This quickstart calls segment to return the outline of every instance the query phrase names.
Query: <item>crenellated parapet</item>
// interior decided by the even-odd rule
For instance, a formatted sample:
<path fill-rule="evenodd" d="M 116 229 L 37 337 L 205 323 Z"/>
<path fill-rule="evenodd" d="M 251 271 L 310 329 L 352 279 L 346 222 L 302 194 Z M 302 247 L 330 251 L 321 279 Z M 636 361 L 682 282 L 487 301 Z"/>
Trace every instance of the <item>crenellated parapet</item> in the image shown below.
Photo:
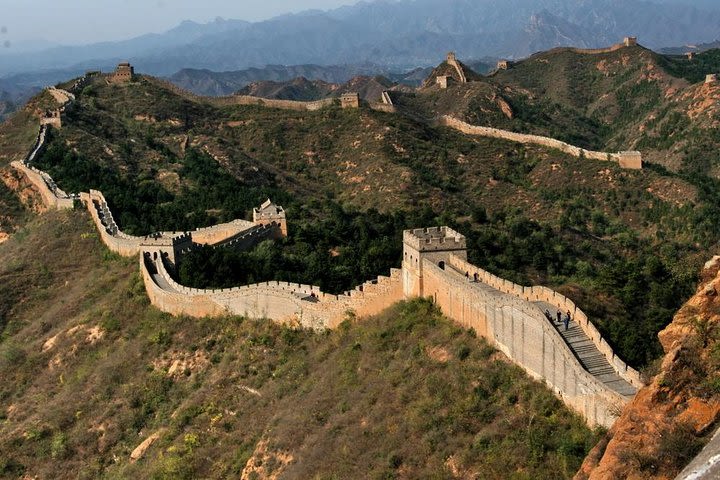
<path fill-rule="evenodd" d="M 90 190 L 90 192 L 81 194 L 80 199 L 86 206 L 100 234 L 102 240 L 109 249 L 120 255 L 129 257 L 137 255 L 142 252 L 149 253 L 154 257 L 158 258 L 164 255 L 171 260 L 173 264 L 178 262 L 182 254 L 187 253 L 202 245 L 217 246 L 232 245 L 236 242 L 251 246 L 265 239 L 272 238 L 277 238 L 281 236 L 280 226 L 276 224 L 262 226 L 243 220 L 238 220 L 210 227 L 202 228 L 188 232 L 160 232 L 142 236 L 129 235 L 121 231 L 115 220 L 102 191 Z"/>
<path fill-rule="evenodd" d="M 585 416 L 589 424 L 611 426 L 617 414 L 643 384 L 638 373 L 616 356 L 607 342 L 579 308 L 567 298 L 545 287 L 524 287 L 496 276 L 467 262 L 466 241 L 460 233 L 446 227 L 404 231 L 402 278 L 404 297 L 430 297 L 442 310 L 445 315 L 484 337 L 534 377 L 542 379 L 569 405 Z M 582 348 L 575 348 L 565 337 L 560 325 L 543 313 L 550 310 L 572 315 L 573 335 L 584 338 Z"/>
<path fill-rule="evenodd" d="M 324 329 L 337 327 L 352 312 L 358 316 L 376 315 L 402 298 L 399 270 L 392 270 L 390 277 L 380 277 L 376 280 L 366 283 L 343 295 L 335 295 L 324 293 L 316 286 L 274 281 L 223 289 L 196 289 L 183 286 L 174 280 L 169 271 L 175 267 L 165 255 L 155 256 L 148 252 L 141 254 L 140 266 L 147 291 L 153 305 L 168 313 L 175 315 L 186 315 L 202 317 L 232 314 L 303 326 L 307 328 Z"/>
<path fill-rule="evenodd" d="M 465 237 L 449 227 L 444 226 L 442 227 L 435 227 L 420 229 L 408 230 L 403 233 L 403 238 L 404 244 L 410 246 L 420 252 L 437 251 L 466 250 L 467 246 Z"/>
<path fill-rule="evenodd" d="M 283 236 L 286 237 L 288 234 L 287 223 L 285 210 L 281 207 L 276 205 L 268 198 L 260 207 L 253 210 L 253 222 L 257 225 L 271 225 L 275 224 L 279 226 Z"/>

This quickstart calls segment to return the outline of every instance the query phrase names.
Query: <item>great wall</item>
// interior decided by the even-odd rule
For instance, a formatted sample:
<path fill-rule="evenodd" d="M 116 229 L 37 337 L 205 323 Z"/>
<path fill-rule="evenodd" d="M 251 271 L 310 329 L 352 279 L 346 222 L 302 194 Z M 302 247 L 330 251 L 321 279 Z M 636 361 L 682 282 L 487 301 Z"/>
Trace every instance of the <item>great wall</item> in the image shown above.
<path fill-rule="evenodd" d="M 61 191 L 47 174 L 31 166 L 42 147 L 51 124 L 42 121 L 38 138 L 26 160 L 12 164 L 38 189 L 48 208 L 72 208 L 81 202 L 87 208 L 103 243 L 112 251 L 124 257 L 137 257 L 145 288 L 152 305 L 169 314 L 197 317 L 239 315 L 319 329 L 335 328 L 350 315 L 360 318 L 379 313 L 400 300 L 417 297 L 430 297 L 449 318 L 481 335 L 531 375 L 543 381 L 568 405 L 583 415 L 590 425 L 611 426 L 619 413 L 643 384 L 639 373 L 620 360 L 585 314 L 569 299 L 545 287 L 524 287 L 500 278 L 467 262 L 467 248 L 464 236 L 446 227 L 404 231 L 402 267 L 341 295 L 327 294 L 315 286 L 273 281 L 227 289 L 196 289 L 181 285 L 172 277 L 184 254 L 202 245 L 224 248 L 249 249 L 263 240 L 280 238 L 288 234 L 284 209 L 268 201 L 253 211 L 253 221 L 239 220 L 189 232 L 163 232 L 141 237 L 124 234 L 117 225 L 102 193 L 96 190 L 71 196 Z M 524 143 L 531 141 L 589 158 L 608 160 L 607 154 L 584 151 L 552 139 L 515 137 L 513 133 L 495 130 L 477 132 L 476 128 L 447 117 L 443 123 L 471 134 L 482 134 Z M 546 316 L 544 310 L 569 312 L 572 317 L 571 327 L 567 331 Z M 64 98 L 64 109 L 75 99 L 70 92 L 58 91 L 58 98 Z M 73 87 L 81 87 L 88 80 L 82 77 Z"/>
<path fill-rule="evenodd" d="M 586 150 L 552 138 L 537 135 L 525 134 L 489 127 L 475 126 L 448 115 L 440 117 L 437 121 L 438 125 L 449 127 L 468 135 L 473 135 L 500 139 L 525 144 L 534 144 L 559 150 L 574 157 L 602 161 L 610 161 L 618 164 L 621 168 L 632 169 L 642 169 L 642 156 L 640 152 L 634 151 L 611 153 Z"/>

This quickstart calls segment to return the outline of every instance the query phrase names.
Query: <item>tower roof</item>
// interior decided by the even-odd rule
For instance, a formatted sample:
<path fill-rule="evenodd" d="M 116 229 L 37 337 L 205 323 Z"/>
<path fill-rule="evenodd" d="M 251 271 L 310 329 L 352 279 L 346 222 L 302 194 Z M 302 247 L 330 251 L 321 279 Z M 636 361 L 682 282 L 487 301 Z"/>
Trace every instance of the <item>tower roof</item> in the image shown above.
<path fill-rule="evenodd" d="M 263 215 L 279 215 L 284 213 L 284 209 L 281 207 L 274 204 L 269 198 L 264 202 L 262 203 L 260 207 L 254 210 L 256 214 Z"/>

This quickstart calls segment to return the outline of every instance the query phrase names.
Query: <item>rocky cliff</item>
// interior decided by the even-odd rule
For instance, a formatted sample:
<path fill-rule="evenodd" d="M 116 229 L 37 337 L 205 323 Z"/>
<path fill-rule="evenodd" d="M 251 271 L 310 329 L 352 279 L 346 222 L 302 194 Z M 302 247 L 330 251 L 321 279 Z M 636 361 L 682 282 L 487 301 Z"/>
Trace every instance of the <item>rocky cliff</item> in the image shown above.
<path fill-rule="evenodd" d="M 715 257 L 705 265 L 697 292 L 678 312 L 670 325 L 658 334 L 665 353 L 658 371 L 648 386 L 641 389 L 603 440 L 593 449 L 574 480 L 637 479 L 672 479 L 697 453 L 708 440 L 720 419 L 720 345 L 718 331 L 720 320 L 720 257 Z"/>

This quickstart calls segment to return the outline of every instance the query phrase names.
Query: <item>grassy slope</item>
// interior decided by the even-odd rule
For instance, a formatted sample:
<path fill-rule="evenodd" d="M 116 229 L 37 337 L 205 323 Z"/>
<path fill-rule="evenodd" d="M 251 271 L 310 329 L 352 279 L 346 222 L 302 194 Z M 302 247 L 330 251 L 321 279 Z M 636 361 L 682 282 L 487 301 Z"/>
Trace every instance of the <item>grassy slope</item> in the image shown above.
<path fill-rule="evenodd" d="M 447 129 L 435 129 L 400 115 L 332 109 L 309 113 L 246 107 L 217 108 L 179 97 L 150 78 L 128 88 L 93 85 L 79 97 L 80 107 L 69 114 L 65 127 L 57 134 L 44 165 L 67 191 L 98 187 L 106 193 L 123 227 L 141 233 L 194 227 L 243 215 L 269 195 L 288 209 L 293 231 L 304 233 L 295 243 L 287 270 L 292 280 L 320 284 L 339 292 L 398 265 L 401 229 L 448 223 L 469 236 L 471 258 L 480 265 L 523 284 L 547 284 L 571 294 L 594 319 L 623 358 L 642 366 L 661 351 L 654 337 L 693 288 L 695 271 L 717 240 L 713 196 L 690 184 L 686 179 L 662 170 L 624 171 L 613 165 L 575 159 L 551 150 L 488 139 L 467 137 Z M 374 207 L 393 216 L 379 220 L 385 228 L 360 228 L 364 211 Z M 328 252 L 340 249 L 360 254 L 334 257 Z M 264 269 L 252 278 L 265 278 L 271 270 Z M 634 325 L 631 336 L 626 334 L 628 321 Z"/>
<path fill-rule="evenodd" d="M 283 478 L 452 478 L 450 470 L 481 473 L 486 478 L 570 478 L 596 437 L 546 389 L 497 357 L 485 342 L 450 324 L 425 302 L 404 303 L 373 319 L 345 324 L 339 331 L 319 334 L 236 318 L 201 320 L 168 317 L 148 305 L 134 259 L 119 259 L 101 246 L 86 213 L 72 212 L 41 215 L 0 248 L 0 329 L 0 476 L 16 477 L 22 474 L 44 478 L 225 478 L 238 476 L 253 455 L 258 475 L 285 468 L 283 458 L 292 458 Z M 129 453 L 154 431 L 161 435 L 139 463 L 130 463 Z M 175 359 L 182 362 L 175 375 L 167 374 Z"/>
<path fill-rule="evenodd" d="M 491 126 L 512 131 L 542 135 L 560 139 L 569 143 L 590 149 L 602 149 L 604 145 L 605 127 L 597 120 L 589 117 L 574 106 L 561 103 L 543 95 L 535 95 L 523 87 L 506 85 L 492 77 L 480 79 L 463 85 L 455 84 L 445 91 L 436 86 L 432 86 L 411 94 L 399 93 L 395 95 L 395 103 L 402 113 L 427 119 L 432 119 L 442 115 L 451 115 L 475 125 Z"/>
<path fill-rule="evenodd" d="M 56 108 L 60 106 L 49 93 L 43 91 L 28 101 L 26 105 L 1 124 L 0 135 L 0 168 L 5 168 L 11 161 L 23 159 L 28 153 L 38 135 L 39 121 L 38 112 Z"/>
<path fill-rule="evenodd" d="M 500 84 L 527 91 L 532 98 L 541 98 L 553 103 L 545 105 L 544 111 L 552 111 L 560 107 L 574 111 L 581 124 L 589 123 L 598 126 L 595 130 L 602 149 L 613 150 L 640 149 L 645 160 L 685 174 L 720 178 L 720 161 L 713 153 L 720 145 L 717 103 L 720 99 L 720 88 L 704 88 L 699 84 L 707 73 L 716 72 L 720 65 L 720 53 L 713 51 L 703 53 L 691 62 L 683 57 L 663 56 L 640 47 L 632 47 L 605 54 L 593 55 L 575 53 L 568 49 L 558 49 L 537 54 L 494 76 L 493 80 Z"/>

